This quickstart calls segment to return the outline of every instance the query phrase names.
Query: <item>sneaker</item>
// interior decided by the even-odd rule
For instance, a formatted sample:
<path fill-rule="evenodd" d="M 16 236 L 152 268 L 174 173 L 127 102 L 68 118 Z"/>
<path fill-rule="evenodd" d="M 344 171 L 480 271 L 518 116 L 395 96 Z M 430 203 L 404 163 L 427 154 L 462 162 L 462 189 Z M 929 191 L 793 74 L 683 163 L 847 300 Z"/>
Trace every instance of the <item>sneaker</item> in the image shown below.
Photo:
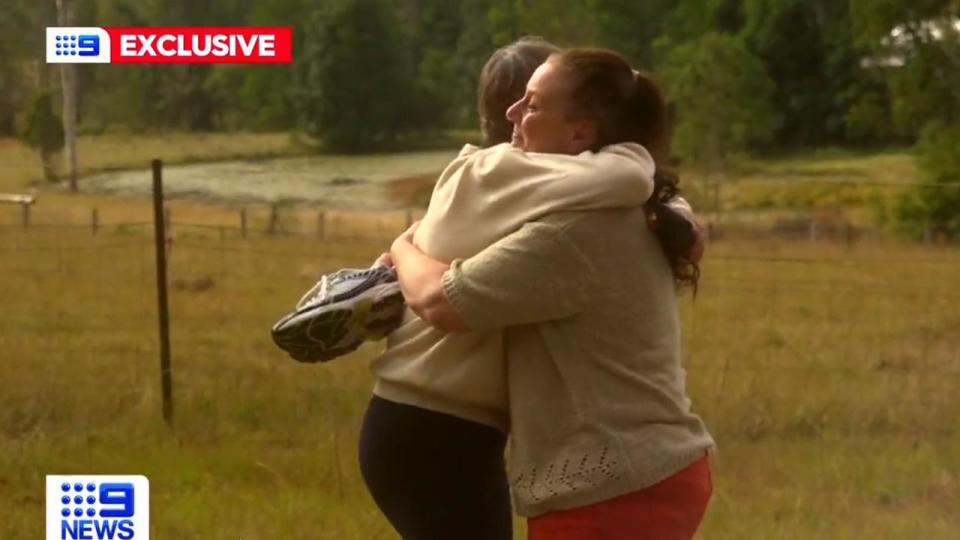
<path fill-rule="evenodd" d="M 272 327 L 272 336 L 275 343 L 297 361 L 310 363 L 325 362 L 354 351 L 365 341 L 383 338 L 399 326 L 404 312 L 405 305 L 394 267 L 377 264 L 367 269 L 343 269 L 325 276 L 300 299 L 294 311 L 281 319 Z"/>

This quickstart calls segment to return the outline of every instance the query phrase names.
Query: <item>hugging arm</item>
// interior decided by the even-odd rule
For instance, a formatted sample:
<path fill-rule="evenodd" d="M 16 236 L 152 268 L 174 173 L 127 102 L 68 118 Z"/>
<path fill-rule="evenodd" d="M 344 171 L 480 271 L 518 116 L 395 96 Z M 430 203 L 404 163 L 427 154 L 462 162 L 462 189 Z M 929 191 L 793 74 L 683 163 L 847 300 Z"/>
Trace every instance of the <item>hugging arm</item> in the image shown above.
<path fill-rule="evenodd" d="M 589 297 L 588 286 L 593 269 L 588 259 L 566 235 L 561 227 L 534 221 L 488 247 L 478 254 L 466 260 L 456 260 L 449 265 L 431 258 L 402 237 L 395 242 L 391 253 L 400 278 L 401 287 L 411 309 L 433 326 L 449 332 L 480 331 L 562 318 L 577 314 L 586 304 Z"/>
<path fill-rule="evenodd" d="M 686 220 L 690 223 L 694 237 L 692 244 L 684 255 L 689 262 L 694 264 L 698 264 L 705 254 L 706 246 L 709 240 L 709 233 L 707 228 L 696 216 L 690 203 L 680 196 L 678 196 L 666 203 L 667 207 Z"/>
<path fill-rule="evenodd" d="M 576 155 L 525 152 L 505 144 L 478 151 L 468 158 L 459 160 L 458 167 L 472 178 L 481 179 L 485 192 L 497 194 L 496 205 L 481 206 L 480 210 L 488 209 L 500 215 L 515 216 L 519 223 L 535 220 L 542 216 L 556 211 L 639 206 L 646 202 L 653 192 L 654 161 L 645 148 L 636 143 L 624 143 L 606 146 L 598 152 L 586 152 Z M 449 167 L 445 174 L 455 171 Z"/>
<path fill-rule="evenodd" d="M 442 284 L 443 274 L 451 267 L 447 263 L 434 259 L 417 248 L 411 241 L 416 224 L 393 242 L 389 257 L 396 269 L 402 293 L 407 304 L 417 315 L 436 328 L 449 332 L 466 332 L 471 329 L 446 298 Z"/>

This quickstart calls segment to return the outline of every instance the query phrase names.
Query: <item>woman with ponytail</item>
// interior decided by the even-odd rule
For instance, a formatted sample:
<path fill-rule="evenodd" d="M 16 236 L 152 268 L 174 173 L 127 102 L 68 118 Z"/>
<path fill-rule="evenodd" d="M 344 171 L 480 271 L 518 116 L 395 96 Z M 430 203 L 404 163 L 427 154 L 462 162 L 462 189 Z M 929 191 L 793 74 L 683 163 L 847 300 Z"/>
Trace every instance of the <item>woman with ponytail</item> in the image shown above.
<path fill-rule="evenodd" d="M 556 212 L 529 223 L 470 257 L 446 262 L 431 258 L 414 245 L 410 230 L 395 241 L 390 252 L 409 306 L 429 324 L 449 332 L 485 332 L 503 330 L 510 431 L 510 484 L 515 510 L 528 518 L 531 540 L 641 539 L 691 539 L 702 519 L 713 488 L 708 453 L 714 442 L 701 420 L 691 409 L 680 359 L 680 333 L 677 309 L 677 283 L 696 283 L 697 272 L 691 246 L 697 243 L 693 225 L 676 210 L 677 177 L 665 167 L 666 142 L 665 109 L 661 92 L 648 76 L 635 72 L 620 55 L 608 50 L 574 49 L 552 55 L 530 78 L 523 96 L 507 110 L 513 146 L 528 153 L 580 155 L 621 143 L 640 143 L 656 163 L 653 194 L 644 206 Z"/>

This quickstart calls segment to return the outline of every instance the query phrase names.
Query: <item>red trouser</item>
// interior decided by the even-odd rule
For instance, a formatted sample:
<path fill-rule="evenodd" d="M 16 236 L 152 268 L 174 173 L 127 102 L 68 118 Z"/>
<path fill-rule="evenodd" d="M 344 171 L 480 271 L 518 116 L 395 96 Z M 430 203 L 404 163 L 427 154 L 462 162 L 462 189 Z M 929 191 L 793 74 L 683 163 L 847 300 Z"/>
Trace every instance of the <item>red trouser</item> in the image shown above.
<path fill-rule="evenodd" d="M 528 540 L 688 540 L 692 538 L 703 518 L 712 490 L 712 478 L 709 457 L 705 456 L 696 462 L 670 477 L 648 488 L 594 504 L 562 511 L 551 512 L 528 520 Z"/>

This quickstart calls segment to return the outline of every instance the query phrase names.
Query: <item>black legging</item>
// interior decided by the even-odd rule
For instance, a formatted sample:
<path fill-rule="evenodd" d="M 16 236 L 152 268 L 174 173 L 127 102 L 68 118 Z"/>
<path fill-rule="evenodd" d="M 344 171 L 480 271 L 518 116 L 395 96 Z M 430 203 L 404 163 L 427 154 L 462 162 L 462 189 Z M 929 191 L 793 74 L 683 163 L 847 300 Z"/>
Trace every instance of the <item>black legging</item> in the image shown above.
<path fill-rule="evenodd" d="M 507 436 L 494 428 L 448 415 L 412 406 L 400 404 L 374 396 L 366 411 L 359 442 L 360 467 L 367 486 L 377 505 L 404 540 L 512 540 L 512 527 L 509 494 L 503 456 Z"/>

